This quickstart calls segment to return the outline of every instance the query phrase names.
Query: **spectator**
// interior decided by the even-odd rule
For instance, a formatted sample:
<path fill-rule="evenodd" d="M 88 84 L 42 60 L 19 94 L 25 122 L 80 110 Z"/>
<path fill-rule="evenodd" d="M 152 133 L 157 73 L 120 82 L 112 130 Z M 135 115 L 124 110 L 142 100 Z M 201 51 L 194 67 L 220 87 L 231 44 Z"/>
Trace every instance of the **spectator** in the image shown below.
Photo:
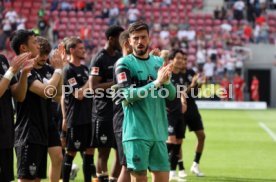
<path fill-rule="evenodd" d="M 258 31 L 256 42 L 257 44 L 261 42 L 265 43 L 266 45 L 269 41 L 269 25 L 268 27 L 267 23 L 264 23 L 260 25 L 257 25 L 256 29 L 257 28 L 256 32 L 257 31 Z"/>
<path fill-rule="evenodd" d="M 47 35 L 48 30 L 49 26 L 48 23 L 45 18 L 41 17 L 40 17 L 38 22 L 38 26 L 39 32 L 41 36 L 46 37 Z"/>
<path fill-rule="evenodd" d="M 109 23 L 110 26 L 114 25 L 118 25 L 120 24 L 118 20 L 119 12 L 119 8 L 115 5 L 114 4 L 112 8 L 110 8 L 109 13 L 110 22 Z"/>
<path fill-rule="evenodd" d="M 80 0 L 79 0 L 75 2 L 75 10 L 78 11 L 84 11 L 86 4 L 84 1 Z"/>
<path fill-rule="evenodd" d="M 221 100 L 224 101 L 228 101 L 229 99 L 229 90 L 230 82 L 226 74 L 225 74 L 223 78 L 220 83 L 220 85 L 224 90 L 225 88 L 225 91 L 223 95 L 221 95 Z"/>
<path fill-rule="evenodd" d="M 207 81 L 208 81 L 212 82 L 213 80 L 214 74 L 215 64 L 213 62 L 212 63 L 210 59 L 207 59 L 207 61 L 204 65 L 203 68 L 204 74 L 206 77 Z"/>
<path fill-rule="evenodd" d="M 245 37 L 247 42 L 250 42 L 248 41 L 253 42 L 252 35 L 253 31 L 251 26 L 249 24 L 245 24 L 244 26 L 243 33 L 244 37 Z"/>
<path fill-rule="evenodd" d="M 234 11 L 234 19 L 235 19 L 239 21 L 243 19 L 243 11 L 245 7 L 245 5 L 243 1 L 241 0 L 239 0 L 235 2 L 233 7 Z"/>
<path fill-rule="evenodd" d="M 19 15 L 16 22 L 17 22 L 17 30 L 24 29 L 26 29 L 25 24 L 27 20 L 27 19 Z"/>
<path fill-rule="evenodd" d="M 59 0 L 53 0 L 51 4 L 50 9 L 51 12 L 57 10 L 58 8 Z"/>
<path fill-rule="evenodd" d="M 54 17 L 53 24 L 53 29 L 52 27 L 53 32 L 52 30 L 53 34 L 53 43 L 56 44 L 58 40 L 59 32 L 59 18 L 58 17 Z"/>
<path fill-rule="evenodd" d="M 64 11 L 70 11 L 72 9 L 72 5 L 70 3 L 63 1 L 61 4 L 61 10 Z"/>
<path fill-rule="evenodd" d="M 275 11 L 276 7 L 276 0 L 272 0 L 272 7 Z"/>
<path fill-rule="evenodd" d="M 201 70 L 202 70 L 204 63 L 205 65 L 206 59 L 206 52 L 200 45 L 196 54 L 196 61 L 198 65 L 200 71 Z"/>
<path fill-rule="evenodd" d="M 163 6 L 170 6 L 171 4 L 171 0 L 162 0 L 164 1 L 160 4 Z"/>
<path fill-rule="evenodd" d="M 255 13 L 254 6 L 254 2 L 248 1 L 247 2 L 247 11 L 246 9 L 247 14 L 247 18 L 248 22 L 253 23 L 255 22 L 256 14 Z"/>
<path fill-rule="evenodd" d="M 220 19 L 220 11 L 218 6 L 216 6 L 216 7 L 213 13 L 214 13 L 214 18 L 216 19 Z"/>
<path fill-rule="evenodd" d="M 102 19 L 109 18 L 109 12 L 108 8 L 103 8 L 102 10 L 101 17 Z"/>
<path fill-rule="evenodd" d="M 16 22 L 18 15 L 16 11 L 12 8 L 6 13 L 5 18 L 7 18 L 11 24 L 11 26 L 12 30 L 16 30 L 17 27 Z"/>
<path fill-rule="evenodd" d="M 85 11 L 93 11 L 94 4 L 93 0 L 88 0 L 87 2 L 86 0 Z"/>
<path fill-rule="evenodd" d="M 7 37 L 8 36 L 9 37 L 11 33 L 12 29 L 12 26 L 10 21 L 8 21 L 10 20 L 6 18 L 2 21 L 3 29 L 3 30 Z"/>
<path fill-rule="evenodd" d="M 251 93 L 251 97 L 252 101 L 259 101 L 259 82 L 258 78 L 254 75 L 251 83 L 250 89 Z"/>
<path fill-rule="evenodd" d="M 223 5 L 221 8 L 220 15 L 220 19 L 223 20 L 226 18 L 227 11 Z"/>
<path fill-rule="evenodd" d="M 129 9 L 127 13 L 128 19 L 128 23 L 130 24 L 135 22 L 139 19 L 140 13 L 140 11 L 136 8 L 135 4 L 132 4 Z"/>

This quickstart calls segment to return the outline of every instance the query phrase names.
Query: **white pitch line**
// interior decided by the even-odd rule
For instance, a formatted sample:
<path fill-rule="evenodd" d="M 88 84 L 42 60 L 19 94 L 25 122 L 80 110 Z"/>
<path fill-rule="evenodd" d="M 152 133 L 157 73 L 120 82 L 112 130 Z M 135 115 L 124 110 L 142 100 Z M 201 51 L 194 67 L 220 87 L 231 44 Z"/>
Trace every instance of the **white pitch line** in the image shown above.
<path fill-rule="evenodd" d="M 276 134 L 262 122 L 259 122 L 260 127 L 264 129 L 270 136 L 276 143 Z"/>

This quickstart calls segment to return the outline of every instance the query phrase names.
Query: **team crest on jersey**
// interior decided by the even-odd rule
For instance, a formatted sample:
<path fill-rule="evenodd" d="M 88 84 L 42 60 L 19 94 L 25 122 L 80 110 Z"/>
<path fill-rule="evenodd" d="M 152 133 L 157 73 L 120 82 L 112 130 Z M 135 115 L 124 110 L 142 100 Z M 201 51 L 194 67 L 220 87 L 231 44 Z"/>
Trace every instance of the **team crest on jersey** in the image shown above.
<path fill-rule="evenodd" d="M 189 81 L 192 81 L 192 77 L 193 79 L 192 75 L 189 75 L 188 78 Z"/>
<path fill-rule="evenodd" d="M 120 83 L 127 81 L 127 77 L 125 72 L 121 72 L 123 73 L 119 73 L 117 76 L 117 80 L 119 84 Z"/>
<path fill-rule="evenodd" d="M 81 144 L 78 140 L 74 142 L 74 145 L 76 149 L 79 149 Z"/>
<path fill-rule="evenodd" d="M 68 82 L 70 86 L 74 86 L 77 85 L 77 82 L 75 78 L 74 77 L 69 79 L 68 78 Z"/>
<path fill-rule="evenodd" d="M 32 176 L 34 176 L 36 173 L 37 168 L 35 164 L 33 162 L 33 164 L 29 166 L 29 171 Z"/>
<path fill-rule="evenodd" d="M 154 68 L 157 72 L 158 71 L 160 67 L 156 65 Z"/>
<path fill-rule="evenodd" d="M 100 71 L 99 67 L 92 67 L 91 74 L 94 75 L 99 75 L 99 69 Z"/>
<path fill-rule="evenodd" d="M 46 75 L 47 79 L 50 79 L 52 76 L 53 75 L 49 72 L 48 71 Z"/>
<path fill-rule="evenodd" d="M 173 127 L 169 125 L 168 127 L 168 131 L 169 133 L 173 133 L 174 129 Z"/>
<path fill-rule="evenodd" d="M 185 82 L 184 81 L 182 77 L 180 77 L 179 81 L 181 85 Z"/>
<path fill-rule="evenodd" d="M 154 80 L 152 76 L 153 75 L 148 75 L 147 79 L 147 83 L 149 83 L 153 81 Z"/>
<path fill-rule="evenodd" d="M 100 138 L 101 141 L 104 145 L 107 141 L 107 136 L 103 134 Z"/>
<path fill-rule="evenodd" d="M 5 70 L 3 71 L 7 71 L 8 70 L 8 66 L 3 62 L 2 63 L 2 68 Z"/>
<path fill-rule="evenodd" d="M 133 162 L 136 163 L 140 163 L 141 162 L 141 158 L 137 155 L 136 154 L 133 158 Z"/>

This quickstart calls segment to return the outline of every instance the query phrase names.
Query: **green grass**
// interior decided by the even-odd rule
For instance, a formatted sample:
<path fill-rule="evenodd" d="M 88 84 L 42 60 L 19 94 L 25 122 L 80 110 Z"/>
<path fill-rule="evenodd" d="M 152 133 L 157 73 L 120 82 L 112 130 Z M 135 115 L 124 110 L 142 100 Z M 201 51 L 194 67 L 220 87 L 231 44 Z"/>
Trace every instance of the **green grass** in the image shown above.
<path fill-rule="evenodd" d="M 276 110 L 256 111 L 204 110 L 201 111 L 206 134 L 206 143 L 200 166 L 201 170 L 205 173 L 206 177 L 199 178 L 188 172 L 189 176 L 187 177 L 188 181 L 195 182 L 268 182 L 276 181 L 276 142 L 259 126 L 259 122 L 263 122 L 265 124 L 276 134 Z M 183 155 L 186 169 L 189 169 L 193 161 L 196 139 L 194 133 L 187 132 L 183 147 Z M 80 171 L 75 181 L 79 182 L 83 181 L 82 171 Z M 81 159 L 79 156 L 73 161 L 81 167 Z M 113 153 L 109 162 L 109 167 L 114 156 Z"/>

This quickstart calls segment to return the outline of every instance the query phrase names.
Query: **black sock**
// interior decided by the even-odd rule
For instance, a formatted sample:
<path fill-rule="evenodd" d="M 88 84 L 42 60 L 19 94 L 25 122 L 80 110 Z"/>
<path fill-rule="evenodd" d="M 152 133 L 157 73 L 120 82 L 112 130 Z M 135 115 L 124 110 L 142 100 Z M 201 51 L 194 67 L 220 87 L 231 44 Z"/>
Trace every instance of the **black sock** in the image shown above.
<path fill-rule="evenodd" d="M 108 182 L 109 180 L 109 179 L 108 175 L 101 175 L 99 176 L 98 177 L 98 182 Z"/>
<path fill-rule="evenodd" d="M 185 170 L 184 164 L 183 160 L 178 160 L 178 164 L 179 170 Z"/>
<path fill-rule="evenodd" d="M 171 170 L 176 170 L 177 164 L 179 158 L 179 154 L 180 146 L 182 145 L 176 144 L 171 144 L 173 145 L 172 149 L 170 153 L 170 158 Z"/>
<path fill-rule="evenodd" d="M 198 165 L 202 154 L 202 153 L 196 152 L 194 162 L 196 162 Z"/>
<path fill-rule="evenodd" d="M 91 155 L 83 154 L 83 167 L 84 181 L 87 182 L 91 182 L 91 179 L 94 172 L 93 169 L 94 171 L 94 162 L 93 155 Z"/>
<path fill-rule="evenodd" d="M 174 144 L 168 143 L 166 143 L 168 151 L 169 154 L 173 148 Z"/>
<path fill-rule="evenodd" d="M 66 150 L 62 149 L 62 154 L 64 158 L 65 156 L 65 151 Z M 64 178 L 63 177 L 63 172 L 61 168 L 61 172 L 60 179 Z"/>
<path fill-rule="evenodd" d="M 72 165 L 72 160 L 73 162 L 74 157 L 67 154 L 65 154 L 65 155 L 62 168 L 63 180 L 63 182 L 69 182 L 71 169 Z"/>
<path fill-rule="evenodd" d="M 109 182 L 117 182 L 117 179 L 109 179 Z"/>

